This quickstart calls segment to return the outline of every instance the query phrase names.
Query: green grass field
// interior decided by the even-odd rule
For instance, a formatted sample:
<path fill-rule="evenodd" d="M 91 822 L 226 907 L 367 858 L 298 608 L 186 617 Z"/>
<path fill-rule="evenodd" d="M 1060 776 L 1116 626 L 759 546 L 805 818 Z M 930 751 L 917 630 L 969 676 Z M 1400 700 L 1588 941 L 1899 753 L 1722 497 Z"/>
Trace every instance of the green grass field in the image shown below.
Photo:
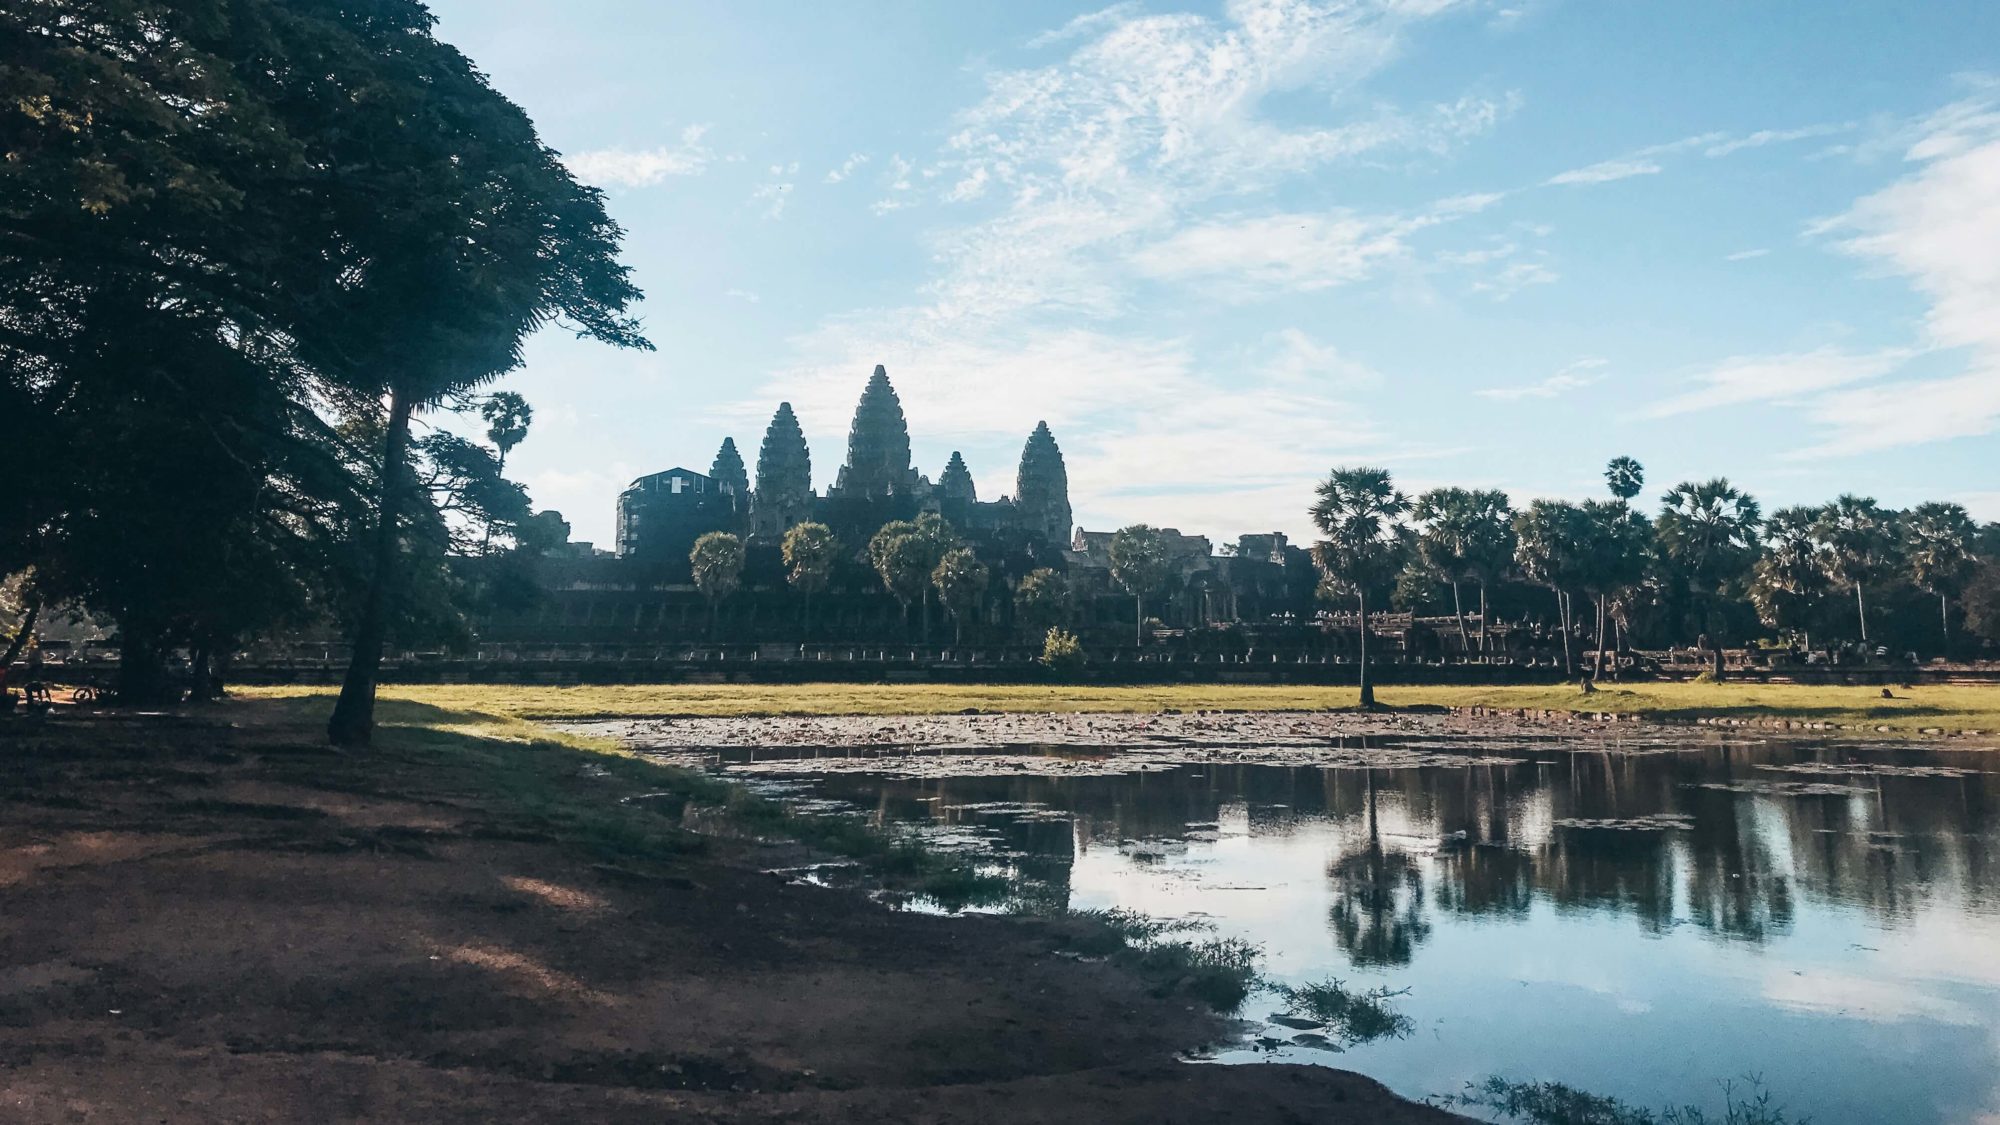
<path fill-rule="evenodd" d="M 556 687 L 508 685 L 384 685 L 381 698 L 453 712 L 520 721 L 666 716 L 881 715 L 947 714 L 971 709 L 992 712 L 1142 712 L 1169 709 L 1314 710 L 1352 707 L 1354 688 L 1240 685 L 1105 687 L 1066 686 L 807 684 L 803 685 L 627 685 Z M 1910 734 L 1925 730 L 2000 732 L 2000 685 L 1894 688 L 1895 699 L 1883 699 L 1879 688 L 1719 683 L 1663 683 L 1606 687 L 1587 695 L 1572 686 L 1379 687 L 1378 700 L 1388 707 L 1439 706 L 1635 713 L 1644 718 L 1685 721 L 1703 717 L 1825 722 L 1871 730 L 1879 725 Z M 274 697 L 330 693 L 332 688 L 237 688 L 244 695 Z"/>

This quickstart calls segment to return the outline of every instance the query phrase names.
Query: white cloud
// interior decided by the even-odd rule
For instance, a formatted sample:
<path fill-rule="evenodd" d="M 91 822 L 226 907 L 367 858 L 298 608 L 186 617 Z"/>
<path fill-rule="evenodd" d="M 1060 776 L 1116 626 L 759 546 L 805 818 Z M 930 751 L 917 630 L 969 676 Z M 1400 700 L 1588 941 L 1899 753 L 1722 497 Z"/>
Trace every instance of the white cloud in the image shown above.
<path fill-rule="evenodd" d="M 1766 256 L 1770 253 L 1769 248 L 1753 248 L 1725 255 L 1724 261 L 1734 262 L 1754 259 Z"/>
<path fill-rule="evenodd" d="M 732 288 L 725 291 L 724 296 L 742 300 L 754 304 L 761 302 L 761 297 L 758 293 L 738 288 Z"/>
<path fill-rule="evenodd" d="M 823 182 L 830 184 L 840 183 L 851 176 L 871 159 L 864 153 L 856 152 L 850 154 L 839 166 L 827 172 Z"/>
<path fill-rule="evenodd" d="M 1598 184 L 1641 176 L 1658 174 L 1663 171 L 1662 165 L 1648 159 L 1619 158 L 1564 172 L 1551 177 L 1545 183 L 1549 185 L 1577 185 Z"/>
<path fill-rule="evenodd" d="M 1522 290 L 1531 286 L 1549 284 L 1559 280 L 1560 275 L 1541 261 L 1525 261 L 1510 264 L 1491 278 L 1475 282 L 1471 287 L 1474 292 L 1486 293 L 1496 301 L 1506 301 Z"/>
<path fill-rule="evenodd" d="M 1046 418 L 1064 443 L 1078 515 L 1115 511 L 1122 520 L 1172 511 L 1216 533 L 1298 525 L 1309 480 L 1340 458 L 1395 448 L 1342 393 L 1377 377 L 1327 341 L 1283 330 L 1238 355 L 1201 355 L 1191 340 L 1143 335 L 1122 318 L 1143 308 L 1166 313 L 1201 299 L 1163 281 L 1245 291 L 1341 285 L 1399 258 L 1412 233 L 1495 205 L 1499 194 L 1456 196 L 1414 214 L 1373 216 L 1329 206 L 1304 214 L 1259 207 L 1260 195 L 1287 179 L 1352 161 L 1440 153 L 1492 127 L 1514 99 L 1467 97 L 1409 111 L 1355 95 L 1355 88 L 1393 59 L 1405 27 L 1444 6 L 1432 0 L 1229 0 L 1220 19 L 1113 7 L 1036 41 L 1063 50 L 1058 62 L 994 74 L 933 159 L 886 158 L 877 214 L 949 200 L 960 223 L 925 233 L 935 272 L 907 306 L 864 309 L 826 321 L 794 342 L 798 357 L 728 413 L 761 425 L 778 399 L 792 400 L 809 431 L 823 479 L 837 469 L 856 395 L 873 363 L 885 363 L 902 397 L 925 469 L 961 445 L 976 472 L 1007 473 L 1033 423 Z M 1339 419 L 1339 445 L 1300 418 Z M 980 479 L 983 493 L 1007 492 L 1012 481 Z M 1213 497 L 1214 512 L 1195 512 L 1187 497 Z M 1274 95 L 1289 95 L 1281 116 L 1266 111 Z"/>
<path fill-rule="evenodd" d="M 1603 377 L 1601 371 L 1608 363 L 1602 357 L 1583 357 L 1542 380 L 1530 384 L 1482 389 L 1474 392 L 1481 397 L 1504 401 L 1528 399 L 1549 399 L 1598 383 Z"/>
<path fill-rule="evenodd" d="M 1800 454 L 1819 455 L 1877 449 L 1986 434 L 2000 426 L 2000 283 L 2000 90 L 1988 86 L 1975 96 L 1942 109 L 1922 122 L 1904 158 L 1917 169 L 1888 187 L 1858 201 L 1847 213 L 1815 226 L 1816 233 L 1840 235 L 1839 248 L 1908 281 L 1930 303 L 1923 323 L 1928 346 L 1963 350 L 1966 358 L 1962 373 L 1929 379 L 1912 379 L 1829 397 L 1814 406 L 1813 419 L 1832 430 L 1827 440 Z"/>
<path fill-rule="evenodd" d="M 767 182 L 757 186 L 750 195 L 750 201 L 763 205 L 763 213 L 766 218 L 775 220 L 781 218 L 790 199 L 794 184 L 790 182 Z M 773 174 L 784 174 L 784 168 L 773 168 Z"/>
<path fill-rule="evenodd" d="M 1139 11 L 1140 5 L 1132 0 L 1125 1 L 1100 10 L 1077 16 L 1061 27 L 1035 36 L 1026 45 L 1032 50 L 1077 40 L 1089 33 L 1128 18 Z"/>
<path fill-rule="evenodd" d="M 707 125 L 691 125 L 683 129 L 679 146 L 663 146 L 647 150 L 605 149 L 578 153 L 564 159 L 577 178 L 589 183 L 631 187 L 651 186 L 672 177 L 700 175 L 714 160 L 713 152 L 701 142 L 708 129 Z"/>
<path fill-rule="evenodd" d="M 1912 355 L 1908 350 L 1894 349 L 1869 353 L 1850 353 L 1827 346 L 1809 352 L 1779 355 L 1732 357 L 1690 378 L 1695 388 L 1652 404 L 1643 412 L 1646 417 L 1666 417 L 1721 407 L 1768 401 L 1798 401 L 1833 389 L 1885 376 L 1904 364 Z"/>

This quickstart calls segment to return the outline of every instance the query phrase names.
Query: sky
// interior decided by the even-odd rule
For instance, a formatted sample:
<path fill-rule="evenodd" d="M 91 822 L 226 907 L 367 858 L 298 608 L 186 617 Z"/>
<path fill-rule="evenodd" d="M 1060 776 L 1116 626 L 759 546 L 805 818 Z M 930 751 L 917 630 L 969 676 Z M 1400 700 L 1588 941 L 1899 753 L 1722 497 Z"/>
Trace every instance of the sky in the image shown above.
<path fill-rule="evenodd" d="M 1650 498 L 1679 481 L 1725 475 L 1773 508 L 1859 491 L 1894 507 L 1945 498 L 2000 520 L 2000 5 L 1987 0 L 1168 0 L 1099 4 L 752 0 L 433 0 L 441 31 L 517 102 L 623 227 L 653 353 L 619 351 L 545 330 L 506 382 L 537 410 L 532 434 L 508 461 L 540 507 L 561 509 L 579 538 L 609 544 L 617 492 L 638 475 L 680 466 L 704 472 L 727 435 L 750 463 L 776 404 L 795 404 L 822 490 L 838 470 L 856 400 L 874 364 L 885 364 L 907 412 L 917 468 L 933 478 L 962 450 L 984 500 L 1009 494 L 1025 437 L 1046 419 L 1065 452 L 1078 524 L 1096 530 L 1145 521 L 1217 539 L 1276 529 L 1306 539 L 1312 486 L 1334 466 L 1381 465 L 1410 493 L 1444 485 L 1506 489 L 1517 500 L 1600 495 L 1605 461 L 1628 454 L 1646 465 Z"/>

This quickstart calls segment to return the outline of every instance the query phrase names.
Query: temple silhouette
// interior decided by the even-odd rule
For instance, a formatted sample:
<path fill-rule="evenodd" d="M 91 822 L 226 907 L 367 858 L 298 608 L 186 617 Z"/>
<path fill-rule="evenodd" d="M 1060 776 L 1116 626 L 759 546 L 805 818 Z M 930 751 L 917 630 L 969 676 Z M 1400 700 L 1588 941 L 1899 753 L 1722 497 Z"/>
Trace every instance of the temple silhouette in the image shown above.
<path fill-rule="evenodd" d="M 1013 496 L 982 502 L 961 453 L 954 451 L 935 483 L 913 466 L 907 418 L 885 368 L 877 364 L 862 393 L 849 432 L 846 460 L 824 496 L 813 490 L 810 450 L 790 402 L 779 404 L 759 448 L 754 489 L 734 438 L 725 438 L 706 474 L 678 467 L 640 477 L 617 500 L 615 553 L 619 558 L 645 560 L 684 559 L 696 538 L 709 531 L 729 531 L 755 541 L 778 541 L 792 527 L 807 520 L 825 523 L 846 543 L 860 546 L 883 524 L 933 511 L 965 536 L 986 539 L 1032 539 L 1058 547 L 1070 542 L 1072 518 L 1066 468 L 1061 451 L 1046 422 L 1039 423 L 1024 443 Z"/>

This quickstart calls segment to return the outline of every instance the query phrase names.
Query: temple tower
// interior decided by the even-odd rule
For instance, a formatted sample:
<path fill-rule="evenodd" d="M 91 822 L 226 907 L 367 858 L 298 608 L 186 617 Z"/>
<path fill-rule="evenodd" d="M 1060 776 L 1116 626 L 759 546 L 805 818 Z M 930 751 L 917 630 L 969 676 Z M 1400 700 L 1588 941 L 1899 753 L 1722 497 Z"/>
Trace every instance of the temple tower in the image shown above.
<path fill-rule="evenodd" d="M 811 517 L 813 502 L 810 453 L 804 436 L 790 402 L 780 404 L 763 438 L 757 462 L 756 490 L 753 499 L 753 531 L 758 534 L 779 535 Z"/>
<path fill-rule="evenodd" d="M 872 500 L 910 492 L 915 484 L 907 425 L 900 401 L 882 365 L 877 365 L 860 399 L 850 432 L 846 465 L 842 466 L 831 494 L 847 500 Z"/>
<path fill-rule="evenodd" d="M 1058 545 L 1068 543 L 1072 530 L 1073 516 L 1069 500 L 1066 468 L 1062 454 L 1045 420 L 1039 423 L 1025 444 L 1017 476 L 1015 502 L 1022 528 L 1041 534 Z"/>
<path fill-rule="evenodd" d="M 740 514 L 748 511 L 750 504 L 750 487 L 745 465 L 731 437 L 726 436 L 712 464 L 709 475 L 719 493 L 719 501 L 731 511 Z"/>
<path fill-rule="evenodd" d="M 977 501 L 975 484 L 959 451 L 954 451 L 936 486 L 936 495 L 941 502 L 971 504 Z"/>

